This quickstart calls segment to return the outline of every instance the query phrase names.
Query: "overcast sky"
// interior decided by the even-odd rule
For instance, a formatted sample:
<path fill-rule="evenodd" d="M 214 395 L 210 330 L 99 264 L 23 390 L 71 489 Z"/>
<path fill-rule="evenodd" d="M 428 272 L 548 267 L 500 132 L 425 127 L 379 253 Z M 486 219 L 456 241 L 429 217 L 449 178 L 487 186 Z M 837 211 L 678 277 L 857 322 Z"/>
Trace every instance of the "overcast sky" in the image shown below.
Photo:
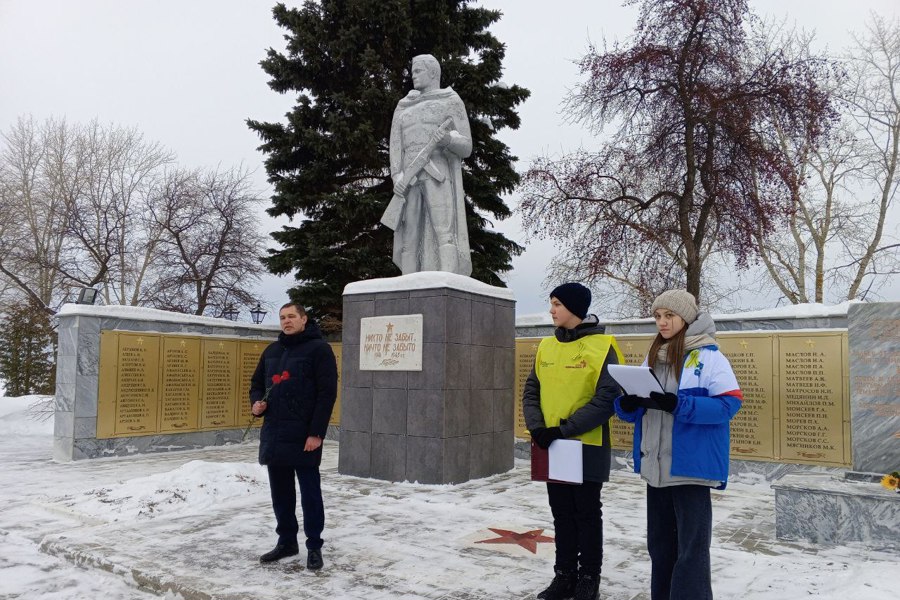
<path fill-rule="evenodd" d="M 256 136 L 246 128 L 245 119 L 280 120 L 294 99 L 268 90 L 267 78 L 258 65 L 268 47 L 283 49 L 283 34 L 271 17 L 272 2 L 259 0 L 0 0 L 0 130 L 7 130 L 18 116 L 30 114 L 40 121 L 51 116 L 64 116 L 71 122 L 101 121 L 136 127 L 148 137 L 176 151 L 180 164 L 190 167 L 242 164 L 254 170 L 257 188 L 268 198 L 269 191 Z M 539 154 L 559 154 L 593 142 L 591 135 L 563 122 L 558 106 L 578 77 L 573 61 L 585 53 L 588 44 L 627 38 L 633 28 L 636 10 L 608 0 L 485 0 L 479 4 L 501 10 L 505 15 L 491 30 L 507 47 L 504 81 L 527 87 L 533 95 L 520 108 L 522 129 L 499 134 L 519 159 L 519 170 Z M 849 30 L 860 31 L 870 11 L 897 18 L 900 3 L 895 0 L 750 0 L 751 8 L 761 15 L 787 19 L 789 23 L 816 32 L 819 45 L 837 52 L 849 43 Z M 506 279 L 516 294 L 519 314 L 545 311 L 544 271 L 555 249 L 550 243 L 525 239 L 515 218 L 496 226 L 529 249 L 514 261 L 514 271 Z M 267 277 L 259 293 L 265 304 L 280 305 L 293 278 Z M 264 219 L 266 231 L 277 229 L 284 222 Z M 517 199 L 513 196 L 507 202 L 514 207 Z"/>

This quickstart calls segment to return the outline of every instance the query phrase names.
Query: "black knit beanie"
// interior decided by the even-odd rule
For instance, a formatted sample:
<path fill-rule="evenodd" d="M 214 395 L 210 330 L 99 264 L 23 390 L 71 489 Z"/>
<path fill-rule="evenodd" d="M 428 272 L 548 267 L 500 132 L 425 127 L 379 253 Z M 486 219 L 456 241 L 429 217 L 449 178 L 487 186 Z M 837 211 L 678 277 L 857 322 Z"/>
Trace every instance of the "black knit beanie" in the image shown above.
<path fill-rule="evenodd" d="M 550 294 L 551 298 L 556 298 L 574 315 L 581 319 L 586 318 L 591 302 L 591 293 L 588 288 L 578 283 L 571 282 L 565 283 L 555 288 Z"/>

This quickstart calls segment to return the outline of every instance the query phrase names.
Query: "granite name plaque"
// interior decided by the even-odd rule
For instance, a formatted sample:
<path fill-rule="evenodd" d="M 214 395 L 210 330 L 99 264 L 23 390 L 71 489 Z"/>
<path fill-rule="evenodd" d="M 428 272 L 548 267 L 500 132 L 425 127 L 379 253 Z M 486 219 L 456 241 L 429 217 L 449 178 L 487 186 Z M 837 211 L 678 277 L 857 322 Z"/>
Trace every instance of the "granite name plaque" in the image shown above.
<path fill-rule="evenodd" d="M 329 424 L 339 426 L 340 424 L 341 407 L 342 357 L 342 343 L 339 342 L 330 344 L 334 353 L 337 367 L 338 380 L 336 401 L 334 406 Z"/>
<path fill-rule="evenodd" d="M 199 415 L 200 364 L 200 342 L 195 339 L 179 339 L 165 336 L 162 340 L 162 382 L 160 398 L 160 432 L 192 431 L 198 429 Z"/>
<path fill-rule="evenodd" d="M 239 373 L 237 393 L 238 402 L 237 421 L 240 426 L 261 427 L 264 417 L 254 419 L 251 410 L 251 405 L 249 399 L 249 391 L 252 377 L 260 360 L 260 356 L 267 346 L 267 342 L 253 341 L 242 341 L 238 348 L 238 361 L 240 366 Z"/>
<path fill-rule="evenodd" d="M 519 438 L 530 439 L 530 435 L 525 423 L 522 401 L 525 383 L 534 366 L 537 350 L 542 338 L 516 338 L 515 347 L 514 416 L 514 435 Z"/>
<path fill-rule="evenodd" d="M 768 333 L 751 333 L 729 334 L 719 333 L 717 337 L 721 352 L 728 358 L 743 395 L 743 402 L 740 410 L 730 422 L 732 456 L 755 460 L 760 459 L 775 459 L 777 451 L 775 441 L 776 405 L 775 400 L 773 335 Z"/>
<path fill-rule="evenodd" d="M 423 314 L 398 315 L 362 318 L 360 322 L 360 356 L 359 369 L 363 371 L 421 371 L 423 352 Z"/>
<path fill-rule="evenodd" d="M 141 434 L 157 431 L 158 401 L 158 368 L 160 341 L 158 337 L 138 334 L 120 336 L 118 340 L 118 365 L 115 391 L 117 400 L 115 407 L 115 434 Z"/>
<path fill-rule="evenodd" d="M 790 462 L 839 465 L 850 464 L 849 429 L 850 425 L 846 335 L 840 334 L 798 333 L 778 335 L 777 363 L 781 366 L 779 395 L 781 400 L 779 415 L 780 460 Z"/>
<path fill-rule="evenodd" d="M 201 393 L 201 419 L 200 428 L 205 429 L 219 429 L 238 426 L 238 397 L 245 399 L 248 395 L 247 391 L 239 395 L 238 388 L 238 340 L 214 340 L 202 341 L 203 386 Z"/>

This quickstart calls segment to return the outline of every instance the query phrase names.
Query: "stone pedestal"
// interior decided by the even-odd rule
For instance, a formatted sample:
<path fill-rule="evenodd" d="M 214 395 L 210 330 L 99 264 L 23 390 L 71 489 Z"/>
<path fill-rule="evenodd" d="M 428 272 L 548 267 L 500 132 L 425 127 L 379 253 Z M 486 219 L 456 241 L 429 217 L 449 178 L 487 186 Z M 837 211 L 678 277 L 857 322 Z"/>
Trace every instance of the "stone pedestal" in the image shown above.
<path fill-rule="evenodd" d="M 458 483 L 507 471 L 513 467 L 515 301 L 509 289 L 493 287 L 453 273 L 422 272 L 405 276 L 350 284 L 344 291 L 342 344 L 343 350 L 339 473 L 393 481 L 407 481 L 432 484 Z M 360 370 L 360 324 L 362 318 L 413 315 L 423 315 L 422 371 Z"/>
<path fill-rule="evenodd" d="M 843 544 L 849 542 L 860 542 L 873 547 L 900 548 L 900 495 L 884 488 L 878 483 L 879 476 L 875 475 L 868 477 L 843 476 L 829 473 L 796 473 L 783 477 L 774 484 L 776 503 L 776 535 L 779 539 L 800 540 L 821 544 Z"/>

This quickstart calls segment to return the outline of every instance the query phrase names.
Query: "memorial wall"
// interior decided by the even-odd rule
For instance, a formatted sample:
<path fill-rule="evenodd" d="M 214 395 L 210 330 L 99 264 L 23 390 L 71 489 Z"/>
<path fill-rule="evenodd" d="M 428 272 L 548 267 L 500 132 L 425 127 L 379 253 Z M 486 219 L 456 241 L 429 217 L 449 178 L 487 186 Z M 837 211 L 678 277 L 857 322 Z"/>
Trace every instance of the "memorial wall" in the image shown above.
<path fill-rule="evenodd" d="M 119 307 L 66 307 L 60 313 L 60 343 L 58 352 L 54 456 L 60 460 L 166 450 L 238 442 L 248 424 L 258 428 L 263 420 L 252 420 L 247 394 L 261 351 L 278 336 L 278 327 L 223 323 L 220 319 L 174 315 L 160 311 Z M 849 331 L 838 317 L 785 320 L 761 324 L 749 320 L 717 321 L 719 345 L 731 363 L 744 395 L 743 407 L 731 422 L 732 459 L 843 467 L 852 463 Z M 870 328 L 872 319 L 859 317 L 854 345 L 856 410 L 853 427 L 871 433 L 862 441 L 877 449 L 878 456 L 891 456 L 898 441 L 896 396 L 884 382 L 894 382 L 898 365 L 894 329 L 886 343 L 880 339 L 886 335 Z M 393 320 L 383 323 L 375 318 L 365 339 L 370 339 L 373 361 L 387 361 L 407 368 L 404 351 L 423 338 L 420 329 L 400 330 Z M 549 328 L 535 329 L 519 328 L 515 342 L 514 434 L 528 440 L 521 408 L 523 386 L 532 366 L 541 338 L 527 332 L 549 333 Z M 627 364 L 641 364 L 653 338 L 651 322 L 642 321 L 609 323 L 608 332 L 616 336 Z M 613 448 L 631 451 L 632 426 L 613 418 L 611 428 Z M 342 373 L 342 344 L 331 343 L 338 362 L 338 373 Z M 341 424 L 340 396 L 331 419 L 332 426 Z M 391 352 L 380 356 L 389 335 Z"/>
<path fill-rule="evenodd" d="M 157 434 L 220 430 L 233 428 L 260 427 L 263 419 L 253 419 L 248 398 L 251 379 L 262 352 L 270 341 L 115 331 L 101 331 L 100 339 L 99 388 L 96 437 L 100 439 Z M 340 368 L 340 343 L 332 344 Z M 335 409 L 331 423 L 339 423 L 339 407 Z"/>
<path fill-rule="evenodd" d="M 737 459 L 848 467 L 851 463 L 849 360 L 847 332 L 840 330 L 817 330 L 813 331 L 729 332 L 716 334 L 721 350 L 730 361 L 744 396 L 742 408 L 731 422 L 731 457 Z M 516 436 L 528 439 L 521 407 L 522 388 L 533 365 L 540 338 L 518 338 L 516 344 Z M 616 334 L 626 364 L 641 365 L 654 338 L 652 334 Z M 610 428 L 613 448 L 631 451 L 633 426 L 613 417 Z"/>

